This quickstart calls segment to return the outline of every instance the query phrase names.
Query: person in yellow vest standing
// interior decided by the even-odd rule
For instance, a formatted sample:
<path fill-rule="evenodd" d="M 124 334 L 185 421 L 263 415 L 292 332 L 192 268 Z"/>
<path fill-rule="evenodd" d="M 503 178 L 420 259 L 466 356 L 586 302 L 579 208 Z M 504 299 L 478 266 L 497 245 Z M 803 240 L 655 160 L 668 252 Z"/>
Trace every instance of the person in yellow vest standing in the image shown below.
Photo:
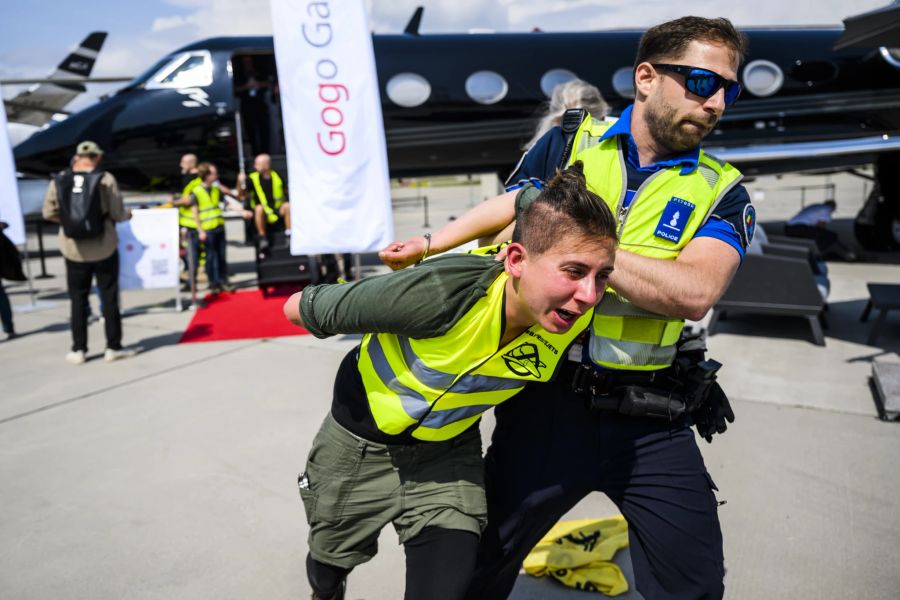
<path fill-rule="evenodd" d="M 561 127 L 552 129 L 528 151 L 509 181 L 541 182 L 561 163 L 583 160 L 588 187 L 606 201 L 617 216 L 620 243 L 615 270 L 592 322 L 581 365 L 547 386 L 531 386 L 519 398 L 495 411 L 497 425 L 485 460 L 490 522 L 480 544 L 478 566 L 467 599 L 505 599 L 512 589 L 524 557 L 562 515 L 593 490 L 602 492 L 615 502 L 629 523 L 630 548 L 637 589 L 645 598 L 718 599 L 725 593 L 723 545 L 714 485 L 703 462 L 691 425 L 708 441 L 735 419 L 729 402 L 713 379 L 718 363 L 703 360 L 700 340 L 679 340 L 685 319 L 701 320 L 727 288 L 752 238 L 756 216 L 738 171 L 698 147 L 742 90 L 737 78 L 747 41 L 726 18 L 683 17 L 649 28 L 640 41 L 634 71 L 635 101 L 613 124 L 578 112 L 564 114 Z M 484 202 L 440 230 L 426 243 L 421 237 L 390 244 L 381 251 L 382 260 L 394 268 L 406 266 L 423 256 L 504 230 L 527 202 L 527 186 Z"/>
<path fill-rule="evenodd" d="M 187 153 L 182 156 L 179 163 L 180 174 L 176 183 L 176 189 L 173 193 L 171 202 L 173 206 L 178 208 L 179 214 L 179 227 L 183 234 L 187 233 L 188 254 L 186 260 L 188 276 L 193 272 L 194 281 L 186 284 L 186 290 L 191 289 L 191 283 L 196 284 L 196 279 L 201 263 L 202 248 L 199 239 L 196 222 L 192 212 L 190 194 L 193 188 L 202 182 L 198 174 L 198 157 L 192 153 Z"/>
<path fill-rule="evenodd" d="M 219 183 L 217 167 L 210 163 L 200 163 L 197 172 L 200 182 L 192 187 L 188 195 L 193 218 L 197 225 L 197 239 L 205 245 L 206 253 L 206 272 L 208 280 L 208 288 L 211 293 L 218 293 L 222 291 L 233 291 L 234 287 L 229 283 L 227 269 L 225 222 L 221 204 L 223 200 L 222 194 L 235 195 L 234 191 Z"/>
<path fill-rule="evenodd" d="M 585 188 L 579 164 L 556 178 L 523 214 L 503 262 L 490 255 L 456 254 L 429 259 L 414 268 L 350 283 L 310 286 L 289 298 L 284 307 L 286 317 L 319 337 L 352 333 L 365 333 L 361 345 L 347 354 L 337 373 L 332 408 L 312 444 L 305 469 L 298 481 L 310 528 L 307 574 L 316 599 L 343 598 L 345 579 L 350 570 L 375 556 L 380 529 L 392 522 L 407 553 L 406 599 L 461 600 L 474 565 L 477 543 L 486 519 L 479 426 L 480 414 L 515 395 L 529 383 L 550 381 L 566 358 L 566 349 L 588 324 L 613 267 L 616 239 L 614 218 L 609 208 Z"/>
<path fill-rule="evenodd" d="M 266 253 L 269 245 L 267 232 L 281 220 L 286 235 L 290 235 L 291 226 L 290 207 L 287 197 L 287 186 L 279 174 L 271 168 L 271 157 L 267 154 L 260 154 L 254 158 L 254 171 L 247 176 L 250 182 L 248 189 L 250 195 L 245 201 L 246 208 L 251 211 L 258 237 L 258 249 L 260 253 Z M 243 183 L 243 179 L 239 178 L 239 182 Z M 243 185 L 238 186 L 243 189 Z"/>

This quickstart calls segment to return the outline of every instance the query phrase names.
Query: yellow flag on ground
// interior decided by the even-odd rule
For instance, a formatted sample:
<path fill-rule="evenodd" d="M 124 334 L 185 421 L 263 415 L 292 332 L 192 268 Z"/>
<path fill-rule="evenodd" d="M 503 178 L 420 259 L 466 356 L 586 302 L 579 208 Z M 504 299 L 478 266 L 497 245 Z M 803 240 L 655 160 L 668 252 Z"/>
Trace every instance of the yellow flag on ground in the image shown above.
<path fill-rule="evenodd" d="M 567 586 L 581 590 L 599 592 L 609 596 L 616 596 L 628 591 L 628 583 L 619 566 L 611 561 L 617 551 L 628 546 L 627 523 L 622 515 L 610 518 L 564 521 L 557 523 L 540 541 L 525 559 L 523 565 L 526 572 L 537 577 L 550 576 Z"/>

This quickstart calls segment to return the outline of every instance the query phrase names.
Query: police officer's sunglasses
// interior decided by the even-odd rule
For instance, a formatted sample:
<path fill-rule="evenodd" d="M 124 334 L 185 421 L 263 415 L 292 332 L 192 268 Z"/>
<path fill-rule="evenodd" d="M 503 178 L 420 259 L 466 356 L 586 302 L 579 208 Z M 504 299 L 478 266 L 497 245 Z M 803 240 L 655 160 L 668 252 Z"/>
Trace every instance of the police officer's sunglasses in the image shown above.
<path fill-rule="evenodd" d="M 708 98 L 714 95 L 719 89 L 724 87 L 724 97 L 725 105 L 729 106 L 734 103 L 743 89 L 739 82 L 729 80 L 714 72 L 706 69 L 681 65 L 658 63 L 651 63 L 652 67 L 658 70 L 670 71 L 682 75 L 685 79 L 685 88 L 692 93 L 703 98 Z"/>

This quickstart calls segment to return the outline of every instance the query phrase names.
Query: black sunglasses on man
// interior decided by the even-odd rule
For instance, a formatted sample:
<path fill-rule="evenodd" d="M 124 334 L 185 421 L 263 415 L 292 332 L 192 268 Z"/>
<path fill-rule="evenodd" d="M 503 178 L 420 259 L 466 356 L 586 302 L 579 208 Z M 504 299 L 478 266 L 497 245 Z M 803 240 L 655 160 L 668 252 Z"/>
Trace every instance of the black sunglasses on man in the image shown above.
<path fill-rule="evenodd" d="M 685 80 L 684 87 L 692 93 L 703 98 L 708 98 L 715 94 L 720 88 L 725 88 L 724 99 L 726 106 L 730 106 L 738 97 L 742 90 L 740 82 L 729 80 L 710 70 L 696 67 L 662 63 L 651 63 L 652 67 L 658 70 L 674 72 L 683 76 Z"/>

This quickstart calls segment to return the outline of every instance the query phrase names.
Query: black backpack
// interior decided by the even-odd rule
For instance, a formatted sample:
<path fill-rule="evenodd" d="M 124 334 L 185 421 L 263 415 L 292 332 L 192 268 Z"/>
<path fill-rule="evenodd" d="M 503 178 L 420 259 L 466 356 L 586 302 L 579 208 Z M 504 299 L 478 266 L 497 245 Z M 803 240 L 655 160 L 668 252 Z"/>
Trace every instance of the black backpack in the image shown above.
<path fill-rule="evenodd" d="M 84 239 L 97 237 L 102 235 L 104 227 L 104 216 L 101 205 L 99 183 L 105 172 L 96 170 L 88 173 L 67 170 L 58 174 L 55 178 L 59 200 L 61 223 L 66 236 L 73 239 Z"/>

